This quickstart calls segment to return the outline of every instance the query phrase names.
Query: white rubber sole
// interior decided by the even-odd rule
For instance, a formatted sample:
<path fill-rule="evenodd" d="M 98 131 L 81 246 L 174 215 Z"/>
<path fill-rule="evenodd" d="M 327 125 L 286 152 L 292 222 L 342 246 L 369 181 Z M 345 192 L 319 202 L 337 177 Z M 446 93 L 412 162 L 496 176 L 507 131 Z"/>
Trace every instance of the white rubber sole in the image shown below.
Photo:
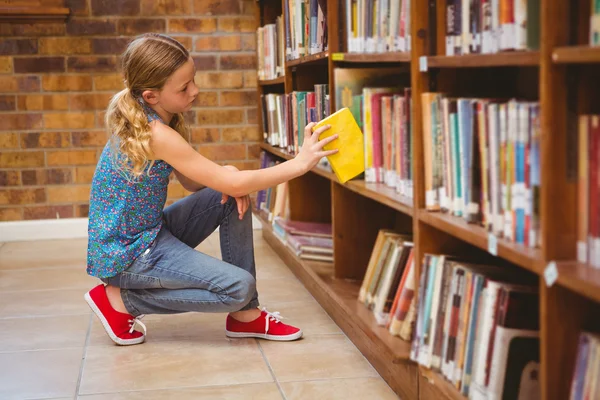
<path fill-rule="evenodd" d="M 302 337 L 303 333 L 301 330 L 293 334 L 284 336 L 280 335 L 274 335 L 253 333 L 233 332 L 226 330 L 226 336 L 233 338 L 257 338 L 274 341 L 291 341 L 296 340 Z"/>
<path fill-rule="evenodd" d="M 89 306 L 99 319 L 110 338 L 117 344 L 123 346 L 139 344 L 145 341 L 145 335 L 135 339 L 122 339 L 115 335 L 106 319 L 94 302 L 89 293 L 85 293 L 84 297 Z"/>

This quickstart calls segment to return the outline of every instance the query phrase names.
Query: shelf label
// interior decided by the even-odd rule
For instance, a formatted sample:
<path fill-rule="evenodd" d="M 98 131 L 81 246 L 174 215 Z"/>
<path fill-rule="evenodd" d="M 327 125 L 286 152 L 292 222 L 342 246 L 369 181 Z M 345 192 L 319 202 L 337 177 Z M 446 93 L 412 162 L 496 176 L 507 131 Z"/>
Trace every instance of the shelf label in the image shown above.
<path fill-rule="evenodd" d="M 344 59 L 344 53 L 333 53 L 332 56 L 332 60 L 335 61 L 343 61 Z"/>
<path fill-rule="evenodd" d="M 544 278 L 548 287 L 550 287 L 557 281 L 558 277 L 558 272 L 555 261 L 551 261 L 547 266 L 544 271 Z"/>
<path fill-rule="evenodd" d="M 488 236 L 488 252 L 493 255 L 496 256 L 497 256 L 497 238 L 493 233 L 489 233 Z"/>
<path fill-rule="evenodd" d="M 422 72 L 427 72 L 428 68 L 427 61 L 427 56 L 420 56 L 419 59 L 419 71 Z"/>

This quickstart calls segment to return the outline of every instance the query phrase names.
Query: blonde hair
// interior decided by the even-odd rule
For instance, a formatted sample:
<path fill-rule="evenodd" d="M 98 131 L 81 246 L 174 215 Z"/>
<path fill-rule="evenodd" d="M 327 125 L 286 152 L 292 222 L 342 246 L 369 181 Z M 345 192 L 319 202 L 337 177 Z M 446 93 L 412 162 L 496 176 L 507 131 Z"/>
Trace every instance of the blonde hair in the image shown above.
<path fill-rule="evenodd" d="M 189 53 L 179 42 L 166 35 L 150 33 L 139 36 L 130 43 L 122 56 L 122 67 L 126 88 L 115 95 L 110 101 L 105 118 L 106 125 L 110 132 L 115 158 L 123 169 L 135 177 L 141 176 L 148 167 L 148 174 L 153 163 L 153 156 L 150 146 L 151 131 L 143 105 L 142 93 L 147 90 L 161 90 L 170 76 L 189 59 Z M 175 114 L 169 125 L 183 136 L 187 138 L 187 130 L 183 114 Z"/>

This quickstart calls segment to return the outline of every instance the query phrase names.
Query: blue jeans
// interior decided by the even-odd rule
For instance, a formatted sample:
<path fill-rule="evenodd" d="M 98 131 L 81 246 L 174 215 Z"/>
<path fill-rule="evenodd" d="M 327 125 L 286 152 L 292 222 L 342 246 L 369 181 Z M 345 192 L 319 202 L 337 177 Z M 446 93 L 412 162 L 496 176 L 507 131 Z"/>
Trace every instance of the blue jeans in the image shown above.
<path fill-rule="evenodd" d="M 134 316 L 145 314 L 167 314 L 189 312 L 234 312 L 258 307 L 251 212 L 247 211 L 240 221 L 235 199 L 231 198 L 224 204 L 220 204 L 221 194 L 207 187 L 176 202 L 164 210 L 163 227 L 150 247 L 125 270 L 114 277 L 102 279 L 105 283 L 121 288 L 121 295 L 128 312 Z M 222 261 L 194 249 L 213 232 L 219 226 Z"/>

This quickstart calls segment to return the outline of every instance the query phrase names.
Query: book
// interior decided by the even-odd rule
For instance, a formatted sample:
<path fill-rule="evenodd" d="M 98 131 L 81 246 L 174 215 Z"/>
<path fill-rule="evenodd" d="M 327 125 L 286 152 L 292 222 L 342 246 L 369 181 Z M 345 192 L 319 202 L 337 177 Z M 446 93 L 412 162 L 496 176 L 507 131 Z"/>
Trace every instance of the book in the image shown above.
<path fill-rule="evenodd" d="M 331 128 L 320 134 L 319 140 L 338 134 L 339 136 L 336 140 L 324 146 L 323 150 L 338 149 L 337 153 L 327 157 L 332 168 L 336 176 L 342 184 L 364 172 L 363 133 L 359 128 L 352 114 L 348 108 L 343 108 L 322 120 L 312 128 L 313 132 L 324 125 L 330 125 Z"/>

